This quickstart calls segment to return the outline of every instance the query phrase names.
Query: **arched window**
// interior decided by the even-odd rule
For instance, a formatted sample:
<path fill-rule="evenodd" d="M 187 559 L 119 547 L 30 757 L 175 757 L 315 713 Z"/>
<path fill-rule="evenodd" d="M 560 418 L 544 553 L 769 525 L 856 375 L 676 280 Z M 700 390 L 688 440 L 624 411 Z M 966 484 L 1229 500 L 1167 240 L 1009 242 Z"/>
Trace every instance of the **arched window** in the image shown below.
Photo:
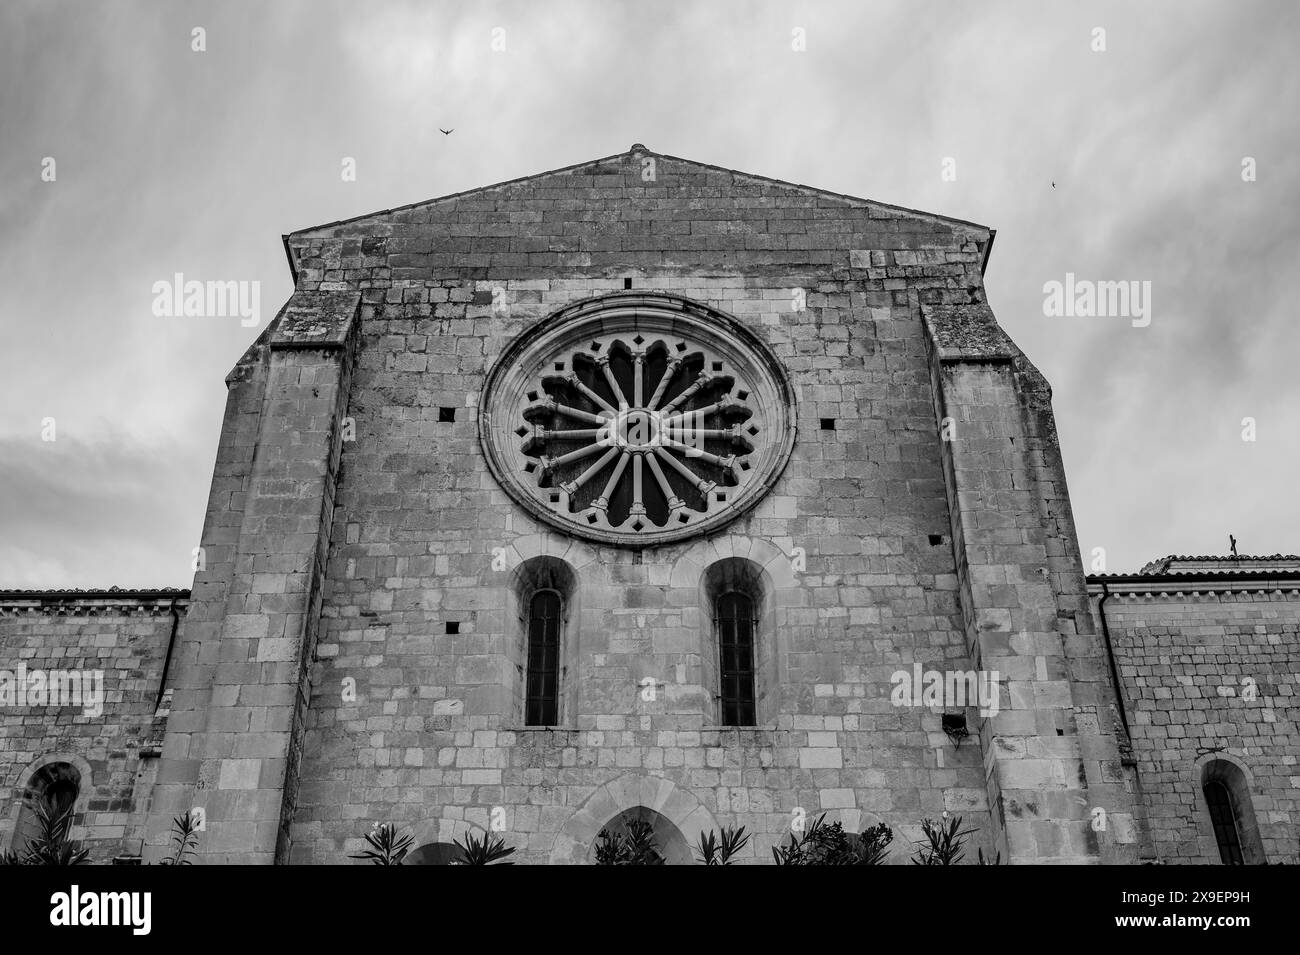
<path fill-rule="evenodd" d="M 551 726 L 558 723 L 559 671 L 560 634 L 563 620 L 563 601 L 558 591 L 549 588 L 535 592 L 529 606 L 525 707 L 525 725 Z"/>
<path fill-rule="evenodd" d="M 512 573 L 507 594 L 507 617 L 514 625 L 504 647 L 509 666 L 501 712 L 509 715 L 510 725 L 576 727 L 579 693 L 577 658 L 581 612 L 577 573 L 565 560 L 547 554 L 526 559 Z"/>
<path fill-rule="evenodd" d="M 720 595 L 716 601 L 715 631 L 719 642 L 720 705 L 722 724 L 732 726 L 751 726 L 756 723 L 754 649 L 755 618 L 753 601 L 747 594 L 737 591 L 730 591 Z"/>
<path fill-rule="evenodd" d="M 454 843 L 432 842 L 423 845 L 408 853 L 402 860 L 402 865 L 453 865 L 459 860 L 462 854 L 459 848 Z"/>
<path fill-rule="evenodd" d="M 1253 865 L 1266 863 L 1261 835 L 1254 810 L 1247 770 L 1234 759 L 1222 755 L 1206 762 L 1200 768 L 1200 783 L 1205 802 L 1209 826 L 1202 831 L 1214 838 L 1222 863 L 1226 865 Z"/>
<path fill-rule="evenodd" d="M 1237 828 L 1231 794 L 1225 784 L 1218 780 L 1210 780 L 1203 788 L 1212 823 L 1214 835 L 1219 848 L 1222 861 L 1225 865 L 1243 865 L 1240 837 Z"/>
<path fill-rule="evenodd" d="M 45 805 L 56 818 L 74 807 L 79 794 L 81 779 L 79 771 L 67 762 L 55 762 L 43 766 L 32 775 L 26 787 L 11 846 L 16 851 L 20 852 L 41 833 L 41 825 L 37 811 L 38 806 Z"/>
<path fill-rule="evenodd" d="M 706 713 L 706 724 L 743 727 L 773 726 L 780 710 L 779 637 L 777 632 L 774 593 L 771 578 L 765 570 L 750 559 L 734 556 L 717 560 L 705 568 L 700 587 L 700 619 L 705 622 L 700 628 L 700 685 L 713 705 Z"/>

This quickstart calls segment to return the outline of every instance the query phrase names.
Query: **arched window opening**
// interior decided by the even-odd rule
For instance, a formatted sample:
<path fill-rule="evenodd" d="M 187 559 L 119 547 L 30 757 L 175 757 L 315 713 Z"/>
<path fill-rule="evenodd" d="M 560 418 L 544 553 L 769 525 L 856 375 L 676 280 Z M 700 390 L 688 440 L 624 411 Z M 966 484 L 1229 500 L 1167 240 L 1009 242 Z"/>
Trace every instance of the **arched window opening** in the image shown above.
<path fill-rule="evenodd" d="M 55 818 L 73 809 L 79 796 L 81 780 L 79 771 L 69 763 L 57 762 L 44 765 L 32 775 L 25 789 L 11 846 L 14 851 L 22 852 L 30 842 L 39 837 L 42 829 L 37 808 L 44 805 Z"/>
<path fill-rule="evenodd" d="M 634 850 L 638 847 L 645 847 L 647 851 L 641 864 L 693 865 L 695 860 L 690 846 L 680 829 L 667 817 L 645 806 L 636 806 L 617 815 L 608 821 L 601 831 L 605 835 L 594 840 L 588 853 L 590 862 L 599 863 L 602 852 L 623 856 L 619 850 L 622 845 Z"/>
<path fill-rule="evenodd" d="M 1267 863 L 1262 837 L 1251 797 L 1248 770 L 1234 758 L 1221 754 L 1201 765 L 1199 782 L 1206 808 L 1202 831 L 1207 841 L 1211 835 L 1217 846 L 1221 862 L 1226 865 L 1255 865 Z"/>
<path fill-rule="evenodd" d="M 551 589 L 535 592 L 530 603 L 528 622 L 528 645 L 526 674 L 525 725 L 551 726 L 558 723 L 560 633 L 563 619 L 563 602 L 558 591 Z"/>
<path fill-rule="evenodd" d="M 1226 785 L 1218 780 L 1212 780 L 1204 786 L 1204 793 L 1209 811 L 1216 841 L 1218 845 L 1223 865 L 1244 865 L 1240 837 L 1236 823 L 1236 813 L 1233 806 L 1231 795 Z"/>
<path fill-rule="evenodd" d="M 708 696 L 710 706 L 705 718 L 719 726 L 751 727 L 772 726 L 780 710 L 779 644 L 774 588 L 767 570 L 748 558 L 734 556 L 720 559 L 705 567 L 700 587 L 701 688 Z"/>
<path fill-rule="evenodd" d="M 751 726 L 756 724 L 755 670 L 754 665 L 754 635 L 755 627 L 754 604 L 749 596 L 738 591 L 730 591 L 719 596 L 716 602 L 715 630 L 719 643 L 720 700 L 722 723 L 729 726 Z"/>
<path fill-rule="evenodd" d="M 432 842 L 423 845 L 407 854 L 402 861 L 402 865 L 451 865 L 456 864 L 462 856 L 461 850 L 454 843 Z"/>
<path fill-rule="evenodd" d="M 512 573 L 507 593 L 508 616 L 513 630 L 506 642 L 506 656 L 510 665 L 508 682 L 503 688 L 502 712 L 510 715 L 512 726 L 575 726 L 579 707 L 578 653 L 581 607 L 577 573 L 565 560 L 546 554 L 525 559 Z"/>

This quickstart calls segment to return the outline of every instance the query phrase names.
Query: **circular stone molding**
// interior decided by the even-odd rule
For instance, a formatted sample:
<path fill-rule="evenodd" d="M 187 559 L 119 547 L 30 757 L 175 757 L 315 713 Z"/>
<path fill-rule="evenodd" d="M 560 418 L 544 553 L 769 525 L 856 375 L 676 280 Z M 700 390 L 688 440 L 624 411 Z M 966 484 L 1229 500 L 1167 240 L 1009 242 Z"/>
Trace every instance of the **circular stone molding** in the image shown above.
<path fill-rule="evenodd" d="M 790 457 L 795 435 L 793 390 L 776 357 L 764 343 L 732 317 L 686 298 L 634 291 L 576 302 L 532 327 L 509 344 L 487 376 L 479 406 L 480 441 L 491 472 L 511 496 L 538 518 L 573 535 L 606 543 L 642 548 L 718 529 L 753 506 L 772 487 Z"/>

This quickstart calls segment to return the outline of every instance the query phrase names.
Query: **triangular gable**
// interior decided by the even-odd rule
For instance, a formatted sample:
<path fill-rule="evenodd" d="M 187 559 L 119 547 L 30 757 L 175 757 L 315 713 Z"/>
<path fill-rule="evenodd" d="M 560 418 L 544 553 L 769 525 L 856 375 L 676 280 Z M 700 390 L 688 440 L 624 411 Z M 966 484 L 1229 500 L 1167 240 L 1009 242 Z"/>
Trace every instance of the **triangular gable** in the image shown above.
<path fill-rule="evenodd" d="M 545 189 L 549 182 L 567 186 L 576 176 L 619 177 L 619 183 L 593 183 L 591 188 L 597 196 L 603 188 L 625 188 L 629 159 L 653 158 L 658 163 L 666 164 L 663 169 L 664 175 L 703 174 L 721 186 L 724 177 L 733 190 L 753 187 L 768 195 L 783 194 L 789 197 L 832 202 L 836 206 L 868 210 L 880 218 L 911 218 L 919 221 L 950 226 L 962 231 L 990 235 L 994 230 L 980 224 L 871 200 L 650 151 L 640 144 L 635 144 L 626 152 L 401 206 L 297 230 L 287 235 L 285 240 L 352 236 L 375 234 L 367 225 L 380 226 L 387 221 L 413 221 L 411 214 L 435 210 L 438 206 L 479 198 L 509 203 L 512 199 L 526 200 L 532 192 Z"/>

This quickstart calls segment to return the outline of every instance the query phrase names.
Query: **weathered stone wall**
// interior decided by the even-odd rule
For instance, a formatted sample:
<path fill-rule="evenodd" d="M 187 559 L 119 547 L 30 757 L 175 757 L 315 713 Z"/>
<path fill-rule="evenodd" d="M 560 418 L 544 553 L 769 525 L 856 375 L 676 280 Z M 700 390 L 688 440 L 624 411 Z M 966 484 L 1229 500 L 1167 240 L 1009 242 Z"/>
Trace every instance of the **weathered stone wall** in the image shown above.
<path fill-rule="evenodd" d="M 148 842 L 153 857 L 163 850 L 169 815 L 200 808 L 206 821 L 200 852 L 205 861 L 231 863 L 271 862 L 284 859 L 303 730 L 303 711 L 309 695 L 307 664 L 314 657 L 325 557 L 352 360 L 357 293 L 298 292 L 232 375 L 226 418 L 227 437 L 219 451 L 202 546 L 208 558 L 195 579 L 194 623 L 179 647 L 175 699 Z"/>
<path fill-rule="evenodd" d="M 83 841 L 94 862 L 107 862 L 117 855 L 140 855 L 150 793 L 167 717 L 155 715 L 162 669 L 174 620 L 170 611 L 174 600 L 178 619 L 184 620 L 187 594 L 178 591 L 174 596 L 85 595 L 53 592 L 40 595 L 0 596 L 0 669 L 15 675 L 23 665 L 29 678 L 37 671 L 102 671 L 102 713 L 88 712 L 86 706 L 29 705 L 0 705 L 0 848 L 10 848 L 28 781 L 45 764 L 67 762 L 81 775 L 72 836 Z"/>
<path fill-rule="evenodd" d="M 171 819 L 199 805 L 198 794 L 219 780 L 219 772 L 203 774 L 204 733 L 221 663 L 225 660 L 224 679 L 248 682 L 250 698 L 258 691 L 252 686 L 259 668 L 241 669 L 248 661 L 229 658 L 223 653 L 221 637 L 224 621 L 232 604 L 238 613 L 237 576 L 253 571 L 247 561 L 237 566 L 238 547 L 246 512 L 248 493 L 263 424 L 270 352 L 268 341 L 272 328 L 267 328 L 226 378 L 227 398 L 220 429 L 216 459 L 201 538 L 201 560 L 196 570 L 182 637 L 178 640 L 168 681 L 175 693 L 154 794 L 155 811 L 148 818 L 145 855 L 151 862 L 167 852 Z M 213 846 L 210 837 L 200 845 Z"/>
<path fill-rule="evenodd" d="M 341 862 L 374 820 L 399 822 L 427 843 L 490 827 L 493 807 L 501 807 L 506 839 L 529 862 L 582 860 L 597 829 L 637 800 L 671 817 L 692 842 L 702 828 L 741 823 L 756 835 L 750 851 L 761 860 L 788 830 L 794 809 L 840 817 L 856 829 L 880 818 L 909 838 L 922 817 L 958 811 L 992 844 L 980 744 L 954 745 L 941 731 L 939 711 L 892 707 L 890 675 L 919 661 L 929 670 L 971 669 L 961 620 L 947 502 L 919 300 L 968 302 L 978 290 L 986 232 L 657 156 L 654 183 L 642 180 L 644 154 L 634 153 L 601 164 L 290 237 L 301 289 L 361 288 L 361 341 L 349 407 L 357 437 L 344 445 L 293 836 L 292 861 Z M 787 368 L 799 395 L 797 440 L 791 462 L 767 499 L 715 538 L 641 552 L 576 543 L 523 516 L 487 472 L 476 438 L 475 403 L 492 358 L 527 325 L 578 299 L 625 288 L 679 293 L 736 315 L 771 346 Z M 769 638 L 778 641 L 779 703 L 769 726 L 741 730 L 717 728 L 703 661 L 711 627 L 701 612 L 700 587 L 707 566 L 732 554 L 746 555 L 766 570 L 777 605 Z M 539 554 L 563 558 L 578 575 L 578 710 L 563 730 L 524 729 L 500 687 L 512 684 L 521 625 L 507 613 L 512 572 Z M 659 684 L 655 702 L 642 700 L 640 682 L 650 676 Z M 791 308 L 795 288 L 807 290 L 806 310 Z M 454 422 L 439 422 L 441 407 L 455 408 Z"/>
<path fill-rule="evenodd" d="M 925 307 L 925 318 L 933 330 L 937 413 L 950 440 L 943 441 L 968 644 L 979 669 L 998 673 L 1007 695 L 998 712 L 980 724 L 987 759 L 989 797 L 999 833 L 998 847 L 1012 859 L 1039 862 L 1134 861 L 1140 837 L 1120 755 L 1123 730 L 1117 723 L 1102 642 L 1092 627 L 1045 382 L 1002 333 L 985 305 Z M 1090 813 L 1099 807 L 1109 814 L 1109 826 L 1094 827 Z"/>
<path fill-rule="evenodd" d="M 1295 863 L 1300 850 L 1300 767 L 1296 766 L 1300 720 L 1300 591 L 1271 584 L 1229 586 L 1205 582 L 1146 586 L 1155 593 L 1113 593 L 1104 606 L 1119 671 L 1157 859 L 1168 863 L 1220 864 L 1202 788 L 1202 768 L 1207 760 L 1229 758 L 1246 773 L 1266 861 Z M 1099 588 L 1093 587 L 1094 604 L 1101 602 Z"/>

